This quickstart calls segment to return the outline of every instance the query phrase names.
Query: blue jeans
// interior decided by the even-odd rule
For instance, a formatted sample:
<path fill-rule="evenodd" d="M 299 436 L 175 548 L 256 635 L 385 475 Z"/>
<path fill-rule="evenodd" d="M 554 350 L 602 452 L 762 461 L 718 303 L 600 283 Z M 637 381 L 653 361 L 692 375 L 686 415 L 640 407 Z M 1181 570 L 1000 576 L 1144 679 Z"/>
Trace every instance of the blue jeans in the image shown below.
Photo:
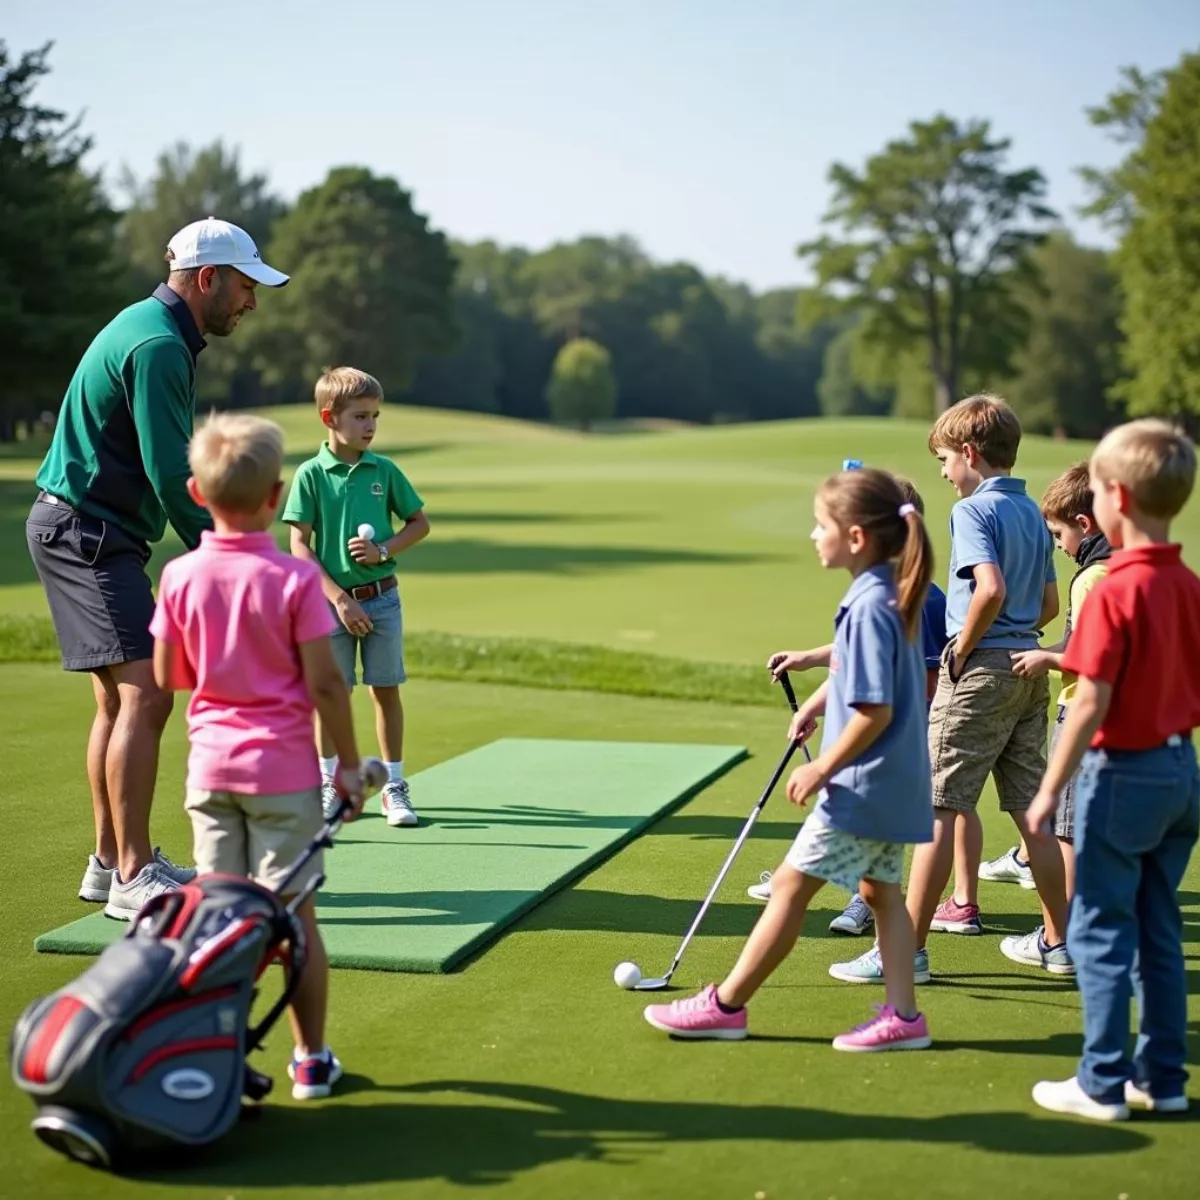
<path fill-rule="evenodd" d="M 332 636 L 332 645 L 335 658 L 349 687 L 354 688 L 357 660 L 361 655 L 363 684 L 372 687 L 391 687 L 404 683 L 407 677 L 404 664 L 402 611 L 398 588 L 359 603 L 373 623 L 372 631 L 361 638 L 351 635 L 334 613 L 337 627 Z"/>
<path fill-rule="evenodd" d="M 1099 1103 L 1123 1103 L 1125 1082 L 1131 1079 L 1158 1100 L 1181 1096 L 1186 1084 L 1187 994 L 1178 890 L 1200 830 L 1200 779 L 1195 748 L 1182 737 L 1156 749 L 1133 752 L 1089 750 L 1075 779 L 1077 882 L 1068 925 L 1068 946 L 1075 964 L 1083 1008 L 1084 1044 L 1076 1075 L 1082 1090 Z M 1130 1058 L 1130 998 L 1138 1004 L 1138 1038 Z"/>

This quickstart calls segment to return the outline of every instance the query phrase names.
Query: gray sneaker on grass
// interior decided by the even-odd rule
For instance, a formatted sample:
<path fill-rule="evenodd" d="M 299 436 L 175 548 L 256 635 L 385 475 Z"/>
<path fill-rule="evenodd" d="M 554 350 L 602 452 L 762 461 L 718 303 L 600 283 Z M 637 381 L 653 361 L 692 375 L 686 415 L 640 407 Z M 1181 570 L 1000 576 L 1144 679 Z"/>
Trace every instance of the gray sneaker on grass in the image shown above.
<path fill-rule="evenodd" d="M 147 902 L 159 894 L 176 890 L 181 885 L 157 858 L 148 863 L 129 883 L 123 883 L 115 873 L 108 901 L 104 910 L 106 916 L 116 920 L 129 921 L 135 918 Z"/>
<path fill-rule="evenodd" d="M 93 853 L 89 858 L 78 894 L 79 899 L 92 903 L 108 903 L 112 887 L 117 878 L 117 870 L 113 868 L 105 868 L 97 856 Z M 197 875 L 196 868 L 179 866 L 173 863 L 159 847 L 155 847 L 153 852 L 155 860 L 167 875 L 178 885 L 191 882 Z"/>
<path fill-rule="evenodd" d="M 1075 967 L 1068 953 L 1065 943 L 1052 947 L 1046 943 L 1044 926 L 1039 926 L 1035 931 L 1023 936 L 1014 935 L 1003 938 L 1000 944 L 1001 952 L 1010 960 L 1023 964 L 1042 968 L 1052 974 L 1063 975 L 1075 975 Z"/>

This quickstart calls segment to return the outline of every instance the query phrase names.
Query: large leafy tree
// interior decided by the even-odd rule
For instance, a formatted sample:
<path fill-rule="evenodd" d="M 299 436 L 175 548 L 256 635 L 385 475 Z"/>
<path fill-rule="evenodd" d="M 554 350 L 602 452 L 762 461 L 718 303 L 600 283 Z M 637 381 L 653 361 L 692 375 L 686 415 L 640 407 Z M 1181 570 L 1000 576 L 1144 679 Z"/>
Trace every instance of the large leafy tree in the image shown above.
<path fill-rule="evenodd" d="M 1036 168 L 1006 169 L 1010 141 L 993 137 L 985 120 L 961 124 L 944 115 L 927 122 L 912 122 L 906 137 L 890 143 L 859 171 L 838 163 L 829 170 L 834 197 L 824 220 L 840 232 L 799 246 L 798 254 L 812 265 L 816 275 L 818 304 L 809 307 L 809 317 L 851 308 L 862 315 L 861 337 L 901 358 L 916 347 L 924 353 L 934 380 L 936 411 L 942 411 L 958 398 L 964 374 L 1002 370 L 1025 335 L 1026 314 L 1017 297 L 1016 285 L 1034 274 L 1029 252 L 1042 238 L 1041 227 L 1055 215 L 1044 203 L 1046 181 Z"/>
<path fill-rule="evenodd" d="M 364 168 L 346 167 L 332 170 L 322 184 L 301 194 L 294 207 L 276 223 L 266 258 L 291 274 L 292 282 L 262 305 L 249 329 L 256 362 L 267 383 L 278 386 L 285 397 L 306 394 L 323 368 L 348 363 L 375 374 L 389 392 L 407 390 L 423 357 L 452 351 L 457 339 L 452 291 L 455 263 L 444 235 L 430 228 L 425 217 L 413 210 L 410 196 L 393 178 L 376 176 Z"/>
<path fill-rule="evenodd" d="M 0 40 L 0 331 L 4 368 L 0 384 L 0 438 L 12 439 L 18 422 L 57 407 L 79 356 L 119 303 L 119 258 L 114 252 L 115 215 L 97 177 L 80 165 L 92 142 L 80 132 L 79 121 L 37 103 L 33 97 L 40 80 L 48 74 L 50 44 L 13 58 Z"/>
<path fill-rule="evenodd" d="M 1031 317 L 1028 341 L 1014 355 L 1014 378 L 1003 388 L 1028 430 L 1046 433 L 1059 431 L 1075 437 L 1097 437 L 1121 417 L 1109 394 L 1120 375 L 1120 293 L 1110 256 L 1102 251 L 1078 245 L 1065 230 L 1056 230 L 1034 252 L 1040 282 L 1022 297 Z"/>
<path fill-rule="evenodd" d="M 1131 377 L 1118 389 L 1132 413 L 1169 415 L 1182 419 L 1193 431 L 1200 430 L 1200 54 L 1189 54 L 1169 73 L 1157 110 L 1146 126 L 1144 142 L 1136 153 L 1136 166 L 1127 176 L 1131 220 L 1116 256 L 1125 303 L 1122 325 L 1126 337 L 1124 356 Z"/>

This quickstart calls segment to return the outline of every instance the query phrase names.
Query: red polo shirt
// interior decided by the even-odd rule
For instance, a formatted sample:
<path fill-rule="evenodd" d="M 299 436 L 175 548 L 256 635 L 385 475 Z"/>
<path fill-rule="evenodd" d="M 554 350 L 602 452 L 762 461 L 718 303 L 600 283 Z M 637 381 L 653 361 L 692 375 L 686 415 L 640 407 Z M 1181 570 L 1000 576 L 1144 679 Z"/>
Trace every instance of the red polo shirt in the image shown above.
<path fill-rule="evenodd" d="M 1189 735 L 1200 723 L 1200 578 L 1182 563 L 1179 544 L 1158 544 L 1115 552 L 1109 561 L 1107 577 L 1094 588 L 1079 616 L 1062 661 L 1062 669 L 1113 686 L 1111 706 L 1091 743 L 1094 748 L 1141 750 L 1161 746 L 1171 735 Z"/>

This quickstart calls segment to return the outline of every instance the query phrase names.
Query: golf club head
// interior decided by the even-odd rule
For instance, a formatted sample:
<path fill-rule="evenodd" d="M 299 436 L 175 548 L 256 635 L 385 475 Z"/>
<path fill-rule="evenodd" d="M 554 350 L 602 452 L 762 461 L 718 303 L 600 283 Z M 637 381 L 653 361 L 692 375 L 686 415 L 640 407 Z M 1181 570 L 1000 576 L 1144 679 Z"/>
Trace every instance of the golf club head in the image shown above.
<path fill-rule="evenodd" d="M 632 990 L 643 991 L 654 991 L 663 990 L 669 987 L 670 981 L 669 977 L 662 977 L 660 978 L 646 978 L 642 979 L 636 984 Z"/>

